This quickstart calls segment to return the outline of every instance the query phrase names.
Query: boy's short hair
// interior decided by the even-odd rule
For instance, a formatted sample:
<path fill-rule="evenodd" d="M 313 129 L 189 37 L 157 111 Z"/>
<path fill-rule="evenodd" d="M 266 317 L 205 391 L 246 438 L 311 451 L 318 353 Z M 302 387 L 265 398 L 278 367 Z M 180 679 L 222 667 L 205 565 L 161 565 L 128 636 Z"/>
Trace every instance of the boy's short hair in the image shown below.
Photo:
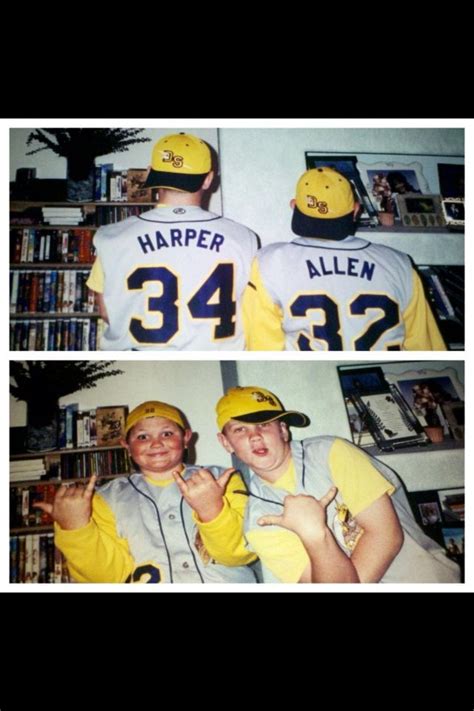
<path fill-rule="evenodd" d="M 211 168 L 211 153 L 208 145 L 201 139 L 190 134 L 180 133 L 163 136 L 155 145 L 152 154 L 152 165 L 148 176 L 143 187 L 158 187 L 193 193 L 199 190 Z"/>
<path fill-rule="evenodd" d="M 342 239 L 353 233 L 354 224 L 353 213 L 355 206 L 354 192 L 351 184 L 347 178 L 337 171 L 329 167 L 321 167 L 306 171 L 300 178 L 297 184 L 296 195 L 296 204 L 293 215 L 292 224 L 293 232 L 304 237 L 317 237 L 331 239 Z"/>

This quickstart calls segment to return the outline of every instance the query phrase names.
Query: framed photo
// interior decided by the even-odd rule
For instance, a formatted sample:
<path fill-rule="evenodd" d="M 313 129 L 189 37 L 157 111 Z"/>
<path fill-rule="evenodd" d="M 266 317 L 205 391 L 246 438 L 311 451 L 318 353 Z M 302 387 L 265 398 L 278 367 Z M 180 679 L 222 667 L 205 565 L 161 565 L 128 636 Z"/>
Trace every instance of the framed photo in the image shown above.
<path fill-rule="evenodd" d="M 447 226 L 465 227 L 465 218 L 464 199 L 460 198 L 450 198 L 448 199 L 443 199 L 441 203 L 443 215 Z"/>
<path fill-rule="evenodd" d="M 445 547 L 449 556 L 456 559 L 464 555 L 464 527 L 442 527 L 442 533 Z"/>
<path fill-rule="evenodd" d="M 452 368 L 446 368 L 440 371 L 423 369 L 416 371 L 409 371 L 396 375 L 386 372 L 385 376 L 394 384 L 410 407 L 423 427 L 438 427 L 442 428 L 444 435 L 455 439 L 459 436 L 460 430 L 454 435 L 447 414 L 453 404 L 459 405 L 456 409 L 459 415 L 459 420 L 463 419 L 464 393 L 463 388 L 457 377 L 456 371 Z"/>
<path fill-rule="evenodd" d="M 422 279 L 426 295 L 436 319 L 444 340 L 451 350 L 464 350 L 465 297 L 465 290 L 464 285 L 465 281 L 464 266 L 460 265 L 417 265 L 418 272 Z"/>
<path fill-rule="evenodd" d="M 376 210 L 383 211 L 387 209 L 387 201 L 396 195 L 410 193 L 430 193 L 429 185 L 423 174 L 423 169 L 420 162 L 401 163 L 389 162 L 367 163 L 359 162 L 357 166 L 364 186 Z"/>
<path fill-rule="evenodd" d="M 449 524 L 454 522 L 463 523 L 465 519 L 465 495 L 464 488 L 445 489 L 439 490 L 437 493 L 443 517 L 445 523 Z"/>
<path fill-rule="evenodd" d="M 441 514 L 439 506 L 435 500 L 431 502 L 418 503 L 418 507 L 421 521 L 423 526 L 429 526 L 437 524 L 442 522 Z"/>
<path fill-rule="evenodd" d="M 100 447 L 120 445 L 120 440 L 124 437 L 125 425 L 126 419 L 128 415 L 128 406 L 110 406 L 108 407 L 96 407 L 97 446 Z"/>
<path fill-rule="evenodd" d="M 335 155 L 322 155 L 315 152 L 306 152 L 305 155 L 307 169 L 322 167 L 332 167 L 346 177 L 351 183 L 356 197 L 361 206 L 360 221 L 375 225 L 378 224 L 377 212 L 361 180 L 359 172 L 357 168 L 357 156 Z"/>
<path fill-rule="evenodd" d="M 441 199 L 439 195 L 419 195 L 411 193 L 405 194 L 397 194 L 396 199 L 400 220 L 404 226 L 419 229 L 445 226 L 445 221 L 441 205 Z"/>

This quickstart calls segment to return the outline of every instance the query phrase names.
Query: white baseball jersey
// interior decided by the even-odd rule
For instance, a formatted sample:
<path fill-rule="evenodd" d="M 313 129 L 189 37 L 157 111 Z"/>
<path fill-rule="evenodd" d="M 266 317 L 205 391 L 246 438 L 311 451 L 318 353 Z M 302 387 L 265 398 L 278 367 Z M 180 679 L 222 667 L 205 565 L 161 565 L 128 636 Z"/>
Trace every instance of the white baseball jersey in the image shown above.
<path fill-rule="evenodd" d="M 195 206 L 155 208 L 138 216 L 100 228 L 95 235 L 94 242 L 104 275 L 103 296 L 109 319 L 101 344 L 103 350 L 145 349 L 242 350 L 245 346 L 241 309 L 241 299 L 249 277 L 252 260 L 258 248 L 258 237 L 246 227 Z M 91 283 L 91 288 L 101 291 Z"/>
<path fill-rule="evenodd" d="M 424 295 L 420 280 L 407 255 L 394 249 L 351 236 L 339 242 L 301 237 L 289 243 L 276 243 L 263 248 L 256 257 L 252 270 L 251 282 L 245 297 L 245 310 L 250 320 L 249 348 L 253 350 L 393 350 L 408 349 L 419 350 L 446 349 Z"/>

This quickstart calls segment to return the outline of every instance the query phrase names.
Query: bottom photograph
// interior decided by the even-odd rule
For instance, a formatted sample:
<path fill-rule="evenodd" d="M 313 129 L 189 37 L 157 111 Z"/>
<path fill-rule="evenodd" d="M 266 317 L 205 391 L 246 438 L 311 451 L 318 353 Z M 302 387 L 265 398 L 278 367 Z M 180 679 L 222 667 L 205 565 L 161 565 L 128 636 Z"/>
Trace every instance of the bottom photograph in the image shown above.
<path fill-rule="evenodd" d="M 10 360 L 10 584 L 271 584 L 464 583 L 464 361 L 445 361 L 178 361 L 134 360 Z"/>

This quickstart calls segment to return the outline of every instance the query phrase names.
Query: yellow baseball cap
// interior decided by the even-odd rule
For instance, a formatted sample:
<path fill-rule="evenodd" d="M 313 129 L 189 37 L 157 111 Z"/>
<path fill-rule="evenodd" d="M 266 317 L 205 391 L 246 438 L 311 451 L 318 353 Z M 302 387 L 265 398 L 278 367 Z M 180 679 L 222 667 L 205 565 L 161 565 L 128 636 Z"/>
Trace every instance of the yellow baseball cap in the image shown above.
<path fill-rule="evenodd" d="M 326 237 L 330 239 L 340 239 L 353 233 L 353 214 L 355 203 L 352 185 L 347 178 L 337 171 L 329 167 L 321 167 L 308 170 L 299 178 L 296 189 L 296 204 L 293 215 L 292 228 L 295 233 L 302 236 L 317 237 Z"/>
<path fill-rule="evenodd" d="M 211 169 L 211 153 L 208 145 L 201 139 L 189 133 L 171 134 L 163 137 L 155 144 L 152 154 L 152 165 L 144 187 L 163 187 L 188 192 L 195 192 L 200 189 L 205 178 Z"/>
<path fill-rule="evenodd" d="M 162 417 L 170 420 L 174 422 L 184 429 L 187 428 L 182 415 L 178 409 L 166 403 L 155 401 L 146 401 L 134 408 L 128 415 L 125 426 L 125 436 L 129 431 L 130 429 L 142 419 L 156 417 Z"/>
<path fill-rule="evenodd" d="M 295 411 L 287 411 L 277 396 L 265 389 L 257 386 L 238 387 L 230 388 L 217 404 L 216 408 L 218 429 L 222 430 L 226 423 L 232 419 L 250 423 L 262 423 L 282 419 L 289 425 L 301 427 L 309 426 L 310 422 L 309 418 L 303 413 Z"/>

